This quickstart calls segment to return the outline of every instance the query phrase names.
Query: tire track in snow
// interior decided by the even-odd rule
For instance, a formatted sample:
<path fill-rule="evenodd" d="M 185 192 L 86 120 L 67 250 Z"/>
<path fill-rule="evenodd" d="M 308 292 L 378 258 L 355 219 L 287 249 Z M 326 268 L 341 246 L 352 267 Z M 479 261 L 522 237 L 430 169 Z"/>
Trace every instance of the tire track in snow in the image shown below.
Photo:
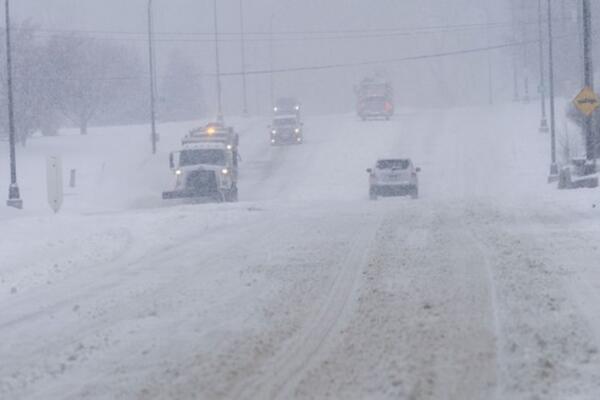
<path fill-rule="evenodd" d="M 462 215 L 446 205 L 441 214 L 418 203 L 407 203 L 407 208 L 391 214 L 378 232 L 378 239 L 358 293 L 359 301 L 350 321 L 323 362 L 310 369 L 290 397 L 302 399 L 329 398 L 361 399 L 365 398 L 448 399 L 493 399 L 497 372 L 495 325 L 492 316 L 493 302 L 489 276 L 485 268 L 487 251 L 477 249 L 469 229 L 461 224 Z"/>
<path fill-rule="evenodd" d="M 490 400 L 501 400 L 500 394 L 500 388 L 503 387 L 501 380 L 502 378 L 502 369 L 506 364 L 500 346 L 501 339 L 500 338 L 501 329 L 500 320 L 498 313 L 498 303 L 497 290 L 494 281 L 493 271 L 490 256 L 490 251 L 482 240 L 478 239 L 477 234 L 472 230 L 468 230 L 467 233 L 473 244 L 475 249 L 481 256 L 483 263 L 484 272 L 489 292 L 489 297 L 491 316 L 491 321 L 496 338 L 495 342 L 496 368 L 495 374 L 496 378 L 496 383 Z"/>
<path fill-rule="evenodd" d="M 0 399 L 3 393 L 12 398 L 30 398 L 30 395 L 19 397 L 17 388 L 21 387 L 20 381 L 27 380 L 23 390 L 35 389 L 39 382 L 52 377 L 57 380 L 65 371 L 60 367 L 72 347 L 82 342 L 94 342 L 94 353 L 107 353 L 114 346 L 110 340 L 98 341 L 95 335 L 99 332 L 110 331 L 114 325 L 131 318 L 135 320 L 141 306 L 151 303 L 157 296 L 165 301 L 169 298 L 170 292 L 177 286 L 177 292 L 189 292 L 188 286 L 193 286 L 194 279 L 182 280 L 188 270 L 193 270 L 192 266 L 185 265 L 165 275 L 166 266 L 182 260 L 189 264 L 182 255 L 197 249 L 199 241 L 205 238 L 206 232 L 200 232 L 187 241 L 173 243 L 155 248 L 143 255 L 116 260 L 112 270 L 122 271 L 118 276 L 109 275 L 97 280 L 93 278 L 89 284 L 63 294 L 61 298 L 44 305 L 44 308 L 12 320 L 2 322 L 1 332 L 9 338 L 13 330 L 22 329 L 52 315 L 54 319 L 65 319 L 64 332 L 46 332 L 46 338 L 35 345 L 21 344 L 28 353 L 30 359 L 44 359 L 44 362 L 30 363 L 30 360 L 16 360 L 11 367 L 11 371 L 18 371 L 19 380 L 15 381 L 11 379 L 7 381 L 0 377 Z M 247 253 L 249 240 L 257 237 L 255 229 L 265 231 L 266 221 L 242 232 L 239 249 L 231 257 Z M 209 270 L 217 270 L 222 267 L 219 262 L 224 256 L 218 247 L 206 246 L 211 250 L 204 254 L 203 264 L 207 265 Z M 78 304 L 82 309 L 110 312 L 110 318 L 90 316 L 74 319 L 70 317 L 73 304 Z M 239 225 L 225 226 L 220 227 L 218 236 L 211 238 L 216 242 L 223 241 L 234 231 L 240 229 Z M 258 245 L 266 247 L 283 229 L 271 229 L 267 235 L 259 235 Z M 245 303 L 240 298 L 249 296 L 246 292 L 229 300 L 228 304 Z M 66 328 L 67 324 L 77 324 L 76 335 L 68 334 L 75 329 Z M 132 286 L 140 277 L 144 280 L 145 284 Z M 87 352 L 85 359 L 93 359 L 94 354 Z M 100 276 L 102 268 L 92 276 Z M 77 366 L 81 369 L 85 366 L 78 362 Z"/>
<path fill-rule="evenodd" d="M 274 359 L 269 360 L 267 365 L 260 370 L 260 376 L 257 380 L 244 381 L 235 388 L 230 398 L 243 399 L 288 399 L 293 397 L 293 390 L 304 376 L 303 372 L 309 369 L 311 365 L 315 365 L 326 354 L 329 347 L 335 344 L 335 333 L 340 332 L 347 321 L 350 314 L 351 304 L 361 270 L 366 263 L 371 247 L 370 245 L 380 224 L 379 219 L 376 224 L 366 228 L 354 239 L 351 249 L 347 256 L 339 265 L 339 271 L 332 284 L 328 296 L 315 313 L 316 317 L 281 349 Z"/>

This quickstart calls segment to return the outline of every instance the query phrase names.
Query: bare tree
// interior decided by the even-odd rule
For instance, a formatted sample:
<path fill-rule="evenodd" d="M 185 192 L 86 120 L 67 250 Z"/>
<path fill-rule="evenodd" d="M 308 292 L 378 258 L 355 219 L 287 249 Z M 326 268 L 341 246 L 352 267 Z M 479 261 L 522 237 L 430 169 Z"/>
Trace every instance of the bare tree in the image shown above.
<path fill-rule="evenodd" d="M 174 51 L 170 56 L 165 75 L 162 81 L 159 96 L 161 103 L 161 108 L 160 113 L 162 118 L 168 120 L 177 120 L 196 119 L 203 115 L 204 111 L 204 103 L 201 73 L 191 60 L 180 52 Z"/>
<path fill-rule="evenodd" d="M 120 75 L 127 52 L 121 47 L 112 43 L 79 35 L 53 37 L 49 42 L 47 48 L 47 54 L 49 61 L 49 84 L 56 105 L 63 115 L 78 126 L 81 134 L 87 134 L 89 124 L 95 117 L 109 109 L 112 102 L 117 101 L 126 81 L 139 79 L 141 77 Z"/>
<path fill-rule="evenodd" d="M 48 101 L 45 89 L 45 83 L 41 78 L 43 74 L 43 57 L 42 44 L 35 40 L 33 33 L 36 28 L 28 22 L 14 28 L 13 44 L 13 67 L 16 133 L 19 141 L 24 145 L 30 136 L 39 129 Z M 6 63 L 0 63 L 0 104 L 2 108 L 0 119 L 2 126 L 8 125 L 6 112 L 7 106 L 6 101 L 7 97 L 6 80 Z M 3 55 L 6 50 L 4 45 L 5 41 L 0 40 L 0 50 Z"/>

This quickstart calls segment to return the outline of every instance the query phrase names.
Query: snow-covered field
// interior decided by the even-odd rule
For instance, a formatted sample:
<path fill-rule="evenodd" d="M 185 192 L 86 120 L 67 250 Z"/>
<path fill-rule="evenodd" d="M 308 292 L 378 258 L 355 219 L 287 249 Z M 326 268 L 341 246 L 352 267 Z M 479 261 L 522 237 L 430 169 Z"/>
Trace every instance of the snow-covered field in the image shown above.
<path fill-rule="evenodd" d="M 194 123 L 161 125 L 160 153 L 152 157 L 146 126 L 93 129 L 87 137 L 66 134 L 56 138 L 36 138 L 19 155 L 19 179 L 26 210 L 0 209 L 0 399 L 389 399 L 600 399 L 600 226 L 600 190 L 560 191 L 547 183 L 549 138 L 537 132 L 538 106 L 506 105 L 489 108 L 401 111 L 392 122 L 360 122 L 352 115 L 308 117 L 305 146 L 270 148 L 265 118 L 231 119 L 242 132 L 240 202 L 236 204 L 163 203 L 159 194 L 173 184 L 167 154 Z M 378 156 L 410 156 L 421 168 L 421 199 L 368 200 L 366 170 Z M 54 215 L 45 202 L 45 156 L 62 155 L 65 170 L 78 169 L 78 187 L 67 189 L 62 213 Z M 0 154 L 0 189 L 8 187 L 5 150 Z"/>

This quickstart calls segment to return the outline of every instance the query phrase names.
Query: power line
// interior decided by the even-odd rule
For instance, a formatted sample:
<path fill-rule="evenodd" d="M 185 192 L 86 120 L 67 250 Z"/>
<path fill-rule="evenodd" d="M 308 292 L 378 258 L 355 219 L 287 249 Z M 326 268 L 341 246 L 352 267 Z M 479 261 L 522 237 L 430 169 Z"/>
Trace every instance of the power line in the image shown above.
<path fill-rule="evenodd" d="M 538 43 L 539 39 L 532 39 L 521 41 L 515 41 L 494 45 L 451 51 L 404 57 L 348 63 L 336 63 L 321 65 L 306 66 L 274 69 L 252 70 L 244 72 L 238 71 L 221 73 L 221 77 L 238 77 L 244 74 L 258 76 L 262 75 L 312 71 L 328 70 L 346 68 L 375 65 L 396 64 L 406 62 L 439 58 L 462 55 L 474 54 Z M 135 76 L 131 76 L 85 79 L 93 81 L 131 81 L 145 78 L 143 74 Z M 194 74 L 183 76 L 189 78 L 215 77 L 214 73 L 206 74 Z M 45 77 L 40 79 L 49 81 L 56 80 L 76 81 L 77 79 L 56 77 Z M 556 40 L 570 38 L 575 34 L 565 34 L 552 37 Z M 591 36 L 598 36 L 600 32 L 594 32 Z M 159 78 L 165 78 L 170 77 L 170 75 L 164 75 Z"/>
<path fill-rule="evenodd" d="M 470 54 L 474 54 L 498 50 L 522 45 L 526 44 L 537 43 L 537 39 L 528 41 L 511 42 L 495 45 L 458 50 L 413 56 L 376 60 L 348 63 L 337 63 L 321 65 L 306 66 L 286 68 L 257 70 L 228 72 L 221 73 L 220 77 L 236 77 L 241 76 L 245 73 L 247 75 L 265 75 L 273 73 L 275 74 L 326 70 L 375 65 L 396 64 L 404 62 L 423 60 Z M 143 75 L 139 75 L 134 77 L 116 77 L 89 79 L 85 80 L 102 81 L 122 81 L 143 79 Z M 206 74 L 192 74 L 183 77 L 193 78 L 214 77 L 216 73 L 210 73 Z M 41 79 L 48 80 L 74 80 L 69 78 L 65 79 L 61 78 L 46 78 Z M 171 76 L 169 75 L 161 76 L 162 79 Z"/>
<path fill-rule="evenodd" d="M 353 34 L 376 33 L 388 33 L 392 32 L 403 33 L 412 33 L 426 31 L 443 31 L 451 29 L 465 29 L 478 28 L 501 27 L 510 27 L 510 23 L 506 22 L 494 22 L 490 23 L 481 23 L 459 24 L 420 26 L 401 28 L 378 28 L 356 29 L 332 30 L 296 30 L 273 32 L 276 35 L 311 35 L 334 34 Z M 29 28 L 18 27 L 14 27 L 10 30 L 16 30 L 35 31 L 49 33 L 69 33 L 92 34 L 122 35 L 137 36 L 144 36 L 145 32 L 127 31 L 95 30 L 71 29 L 52 29 L 28 27 Z M 208 31 L 204 32 L 195 32 L 159 31 L 155 35 L 198 36 L 205 36 L 210 37 L 214 34 Z M 270 32 L 266 31 L 249 31 L 244 35 L 270 36 Z M 241 36 L 241 32 L 222 32 L 219 36 Z"/>
<path fill-rule="evenodd" d="M 440 58 L 451 56 L 471 54 L 503 49 L 526 44 L 535 43 L 538 41 L 526 41 L 524 42 L 514 42 L 482 47 L 430 54 L 387 59 L 367 61 L 351 63 L 341 63 L 325 65 L 300 67 L 269 70 L 261 70 L 247 71 L 246 74 L 251 75 L 263 75 L 273 73 L 281 73 L 296 72 L 313 71 L 344 68 L 374 65 L 395 64 L 404 62 Z M 240 76 L 240 72 L 221 73 L 222 76 Z"/>
<path fill-rule="evenodd" d="M 288 31 L 274 32 L 273 41 L 311 41 L 336 40 L 378 39 L 404 36 L 408 37 L 426 34 L 436 34 L 471 31 L 475 29 L 510 28 L 510 24 L 503 22 L 483 23 L 446 25 L 405 28 L 359 29 L 349 30 L 325 30 L 303 31 Z M 14 28 L 11 30 L 31 31 L 35 36 L 70 39 L 75 34 L 85 35 L 91 39 L 115 41 L 144 42 L 146 33 L 127 31 L 79 30 L 28 28 Z M 211 43 L 215 41 L 210 38 L 210 32 L 156 32 L 155 37 L 155 42 L 196 43 Z M 271 33 L 259 31 L 246 33 L 248 42 L 266 42 L 270 40 L 267 36 Z M 225 32 L 219 36 L 226 36 L 218 40 L 221 42 L 229 42 L 238 43 L 241 33 L 235 32 Z M 524 24 L 533 24 L 537 22 L 527 22 Z"/>

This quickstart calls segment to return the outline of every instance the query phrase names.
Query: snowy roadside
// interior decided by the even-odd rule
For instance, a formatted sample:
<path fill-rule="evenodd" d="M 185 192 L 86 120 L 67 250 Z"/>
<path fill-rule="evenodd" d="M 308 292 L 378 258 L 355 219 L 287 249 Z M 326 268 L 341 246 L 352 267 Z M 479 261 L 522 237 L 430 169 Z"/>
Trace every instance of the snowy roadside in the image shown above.
<path fill-rule="evenodd" d="M 61 136 L 33 138 L 25 148 L 18 148 L 18 179 L 25 205 L 24 210 L 19 211 L 0 206 L 0 220 L 25 216 L 50 216 L 52 212 L 47 204 L 46 185 L 46 158 L 52 155 L 61 156 L 63 163 L 65 200 L 61 213 L 69 215 L 121 211 L 134 209 L 163 207 L 161 192 L 173 186 L 173 177 L 168 165 L 168 153 L 179 148 L 181 139 L 191 129 L 208 121 L 191 121 L 159 124 L 160 141 L 157 155 L 152 155 L 147 126 L 132 126 L 93 128 L 84 137 L 66 129 Z M 243 140 L 246 134 L 251 135 L 258 126 L 267 125 L 262 118 L 232 118 L 229 122 L 237 128 Z M 0 154 L 0 180 L 8 189 L 9 171 L 3 167 L 8 164 L 8 153 L 2 144 Z M 70 170 L 76 170 L 76 188 L 68 187 Z M 251 145 L 257 141 L 251 139 L 249 148 L 243 154 L 252 158 L 257 148 Z"/>

